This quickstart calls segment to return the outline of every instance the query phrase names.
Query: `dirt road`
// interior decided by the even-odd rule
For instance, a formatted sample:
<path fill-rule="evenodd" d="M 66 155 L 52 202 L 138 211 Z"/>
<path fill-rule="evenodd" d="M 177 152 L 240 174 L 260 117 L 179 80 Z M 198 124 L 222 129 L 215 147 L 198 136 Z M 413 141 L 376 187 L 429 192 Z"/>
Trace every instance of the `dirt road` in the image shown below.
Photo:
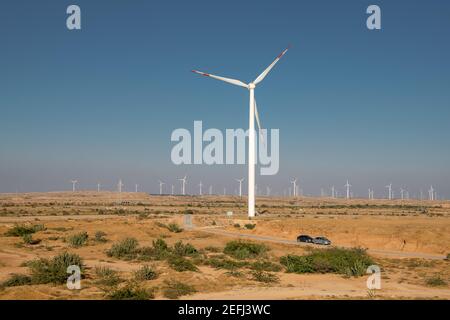
<path fill-rule="evenodd" d="M 285 244 L 307 246 L 315 246 L 311 244 L 301 243 L 294 240 L 289 240 L 265 236 L 248 234 L 244 234 L 240 233 L 221 230 L 217 228 L 196 228 L 195 230 L 224 236 L 244 238 L 260 241 L 272 242 L 276 243 Z M 444 260 L 446 257 L 442 255 L 428 254 L 427 253 L 411 252 L 396 251 L 376 249 L 369 249 L 366 251 L 370 254 L 377 255 L 394 258 L 415 258 L 435 260 Z"/>

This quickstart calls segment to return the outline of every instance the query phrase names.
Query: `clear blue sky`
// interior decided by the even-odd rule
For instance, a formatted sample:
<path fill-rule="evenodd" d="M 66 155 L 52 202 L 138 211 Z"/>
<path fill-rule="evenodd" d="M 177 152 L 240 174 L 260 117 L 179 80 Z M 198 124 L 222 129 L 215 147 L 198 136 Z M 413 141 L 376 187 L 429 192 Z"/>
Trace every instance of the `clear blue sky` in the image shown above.
<path fill-rule="evenodd" d="M 192 128 L 194 120 L 202 120 L 206 128 L 246 128 L 248 123 L 248 93 L 244 90 L 190 73 L 193 68 L 250 82 L 290 43 L 292 48 L 260 86 L 256 93 L 264 127 L 280 129 L 280 174 L 270 177 L 256 177 L 262 189 L 268 184 L 277 192 L 289 186 L 289 176 L 299 176 L 305 193 L 318 194 L 320 189 L 335 185 L 343 194 L 346 178 L 353 184 L 355 194 L 366 196 L 367 187 L 372 186 L 379 197 L 386 194 L 385 185 L 392 182 L 398 195 L 400 186 L 408 186 L 411 195 L 434 184 L 440 197 L 450 197 L 450 1 L 367 1 L 363 0 L 327 1 L 84 1 L 40 1 L 2 0 L 0 15 L 0 192 L 64 190 L 70 189 L 69 179 L 78 178 L 82 189 L 95 188 L 98 180 L 111 189 L 121 177 L 129 191 L 138 183 L 143 191 L 158 192 L 157 179 L 180 185 L 174 178 L 185 174 L 189 176 L 188 191 L 195 192 L 199 180 L 232 193 L 237 186 L 232 179 L 246 175 L 246 166 L 174 166 L 170 160 L 170 133 L 177 128 Z M 382 31 L 369 31 L 366 27 L 366 7 L 376 3 L 382 8 Z M 82 31 L 69 31 L 66 27 L 66 7 L 77 3 L 82 9 Z"/>

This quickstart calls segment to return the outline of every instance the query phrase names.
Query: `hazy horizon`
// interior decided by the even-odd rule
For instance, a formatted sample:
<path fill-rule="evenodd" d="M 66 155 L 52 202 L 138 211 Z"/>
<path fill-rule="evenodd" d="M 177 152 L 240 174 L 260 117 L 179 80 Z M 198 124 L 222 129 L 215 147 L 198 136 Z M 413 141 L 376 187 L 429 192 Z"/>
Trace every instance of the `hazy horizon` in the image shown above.
<path fill-rule="evenodd" d="M 273 193 L 289 188 L 291 177 L 297 177 L 305 194 L 319 195 L 322 187 L 329 194 L 333 184 L 343 196 L 345 181 L 350 180 L 355 197 L 367 197 L 367 188 L 374 188 L 376 198 L 386 197 L 386 184 L 392 183 L 397 197 L 401 188 L 407 188 L 412 198 L 422 189 L 426 198 L 431 184 L 440 198 L 450 198 L 450 125 L 450 42 L 450 3 L 443 1 L 376 1 L 382 11 L 382 31 L 369 31 L 366 27 L 366 9 L 371 1 L 288 1 L 281 3 L 270 1 L 225 2 L 197 1 L 193 3 L 136 1 L 131 3 L 78 0 L 82 15 L 82 30 L 68 31 L 65 24 L 68 1 L 6 1 L 0 14 L 0 38 L 5 49 L 0 52 L 0 111 L 0 193 L 60 191 L 72 189 L 70 179 L 78 179 L 80 189 L 96 190 L 98 182 L 113 191 L 121 178 L 127 191 L 134 191 L 136 182 L 142 192 L 159 193 L 158 179 L 163 180 L 168 194 L 173 183 L 179 193 L 179 177 L 188 175 L 188 193 L 198 193 L 198 182 L 203 181 L 205 193 L 209 185 L 214 185 L 219 195 L 225 186 L 229 195 L 239 186 L 234 179 L 247 176 L 247 165 L 174 165 L 170 159 L 172 131 L 178 128 L 193 129 L 194 120 L 202 120 L 205 128 L 248 128 L 248 94 L 246 90 L 193 74 L 189 70 L 196 69 L 249 82 L 262 72 L 284 48 L 291 44 L 291 48 L 255 92 L 263 127 L 280 129 L 280 170 L 276 176 L 256 176 L 256 183 L 264 191 L 269 184 Z"/>

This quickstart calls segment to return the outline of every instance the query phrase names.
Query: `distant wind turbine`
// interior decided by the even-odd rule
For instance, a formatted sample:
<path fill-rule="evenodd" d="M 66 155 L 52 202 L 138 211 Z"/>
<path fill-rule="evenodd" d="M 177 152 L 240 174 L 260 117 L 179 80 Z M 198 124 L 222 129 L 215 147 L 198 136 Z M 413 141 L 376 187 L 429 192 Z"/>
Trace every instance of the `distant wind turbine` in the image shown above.
<path fill-rule="evenodd" d="M 239 197 L 242 197 L 242 183 L 244 180 L 244 178 L 240 178 L 242 179 L 235 179 L 238 183 L 239 181 Z"/>
<path fill-rule="evenodd" d="M 162 189 L 164 184 L 166 184 L 160 180 L 159 179 L 159 183 L 160 195 L 164 194 L 163 193 L 163 189 Z"/>
<path fill-rule="evenodd" d="M 72 186 L 72 191 L 75 192 L 76 190 L 76 184 L 79 182 L 76 180 L 71 180 Z"/>
<path fill-rule="evenodd" d="M 348 179 L 345 185 L 346 189 L 346 198 L 349 199 L 350 199 L 350 190 L 351 184 L 350 186 Z"/>
<path fill-rule="evenodd" d="M 199 193 L 200 197 L 202 194 L 202 187 L 203 185 L 201 181 L 200 180 L 199 187 Z"/>
<path fill-rule="evenodd" d="M 293 178 L 295 179 L 291 180 L 291 182 L 293 185 L 293 196 L 296 197 L 297 195 L 297 178 Z"/>
<path fill-rule="evenodd" d="M 435 194 L 434 191 L 433 186 L 430 186 L 429 193 L 429 200 L 433 201 L 434 199 Z"/>
<path fill-rule="evenodd" d="M 185 187 L 187 180 L 187 176 L 185 176 L 182 178 L 176 179 L 180 181 L 181 181 L 181 185 L 182 195 L 185 195 Z"/>
<path fill-rule="evenodd" d="M 388 199 L 391 200 L 392 200 L 393 196 L 392 189 L 392 183 L 391 183 L 388 185 L 384 187 L 388 188 Z"/>
<path fill-rule="evenodd" d="M 120 178 L 117 186 L 118 188 L 118 192 L 121 193 L 122 191 L 122 187 L 125 185 L 123 184 L 121 179 Z"/>
<path fill-rule="evenodd" d="M 97 191 L 100 192 L 101 186 L 101 185 L 99 182 L 97 185 Z"/>

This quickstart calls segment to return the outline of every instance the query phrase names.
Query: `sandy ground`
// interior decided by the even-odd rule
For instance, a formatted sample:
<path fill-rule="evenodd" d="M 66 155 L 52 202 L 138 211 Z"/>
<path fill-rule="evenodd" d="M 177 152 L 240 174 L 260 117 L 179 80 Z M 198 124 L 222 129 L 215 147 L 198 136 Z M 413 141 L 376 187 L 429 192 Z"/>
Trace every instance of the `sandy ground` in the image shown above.
<path fill-rule="evenodd" d="M 178 272 L 170 268 L 165 261 L 152 262 L 160 274 L 157 280 L 145 281 L 142 285 L 149 288 L 162 288 L 165 279 L 175 279 L 191 284 L 197 289 L 197 293 L 182 298 L 191 299 L 365 299 L 369 298 L 388 299 L 450 299 L 450 263 L 443 259 L 450 251 L 450 206 L 448 202 L 407 202 L 379 200 L 371 201 L 363 200 L 321 199 L 264 198 L 258 199 L 258 212 L 265 212 L 250 222 L 245 217 L 245 200 L 234 197 L 198 197 L 152 196 L 140 193 L 78 192 L 74 193 L 0 194 L 0 235 L 18 223 L 45 224 L 46 230 L 37 232 L 33 237 L 42 241 L 36 245 L 24 245 L 20 238 L 0 236 L 0 283 L 15 273 L 29 273 L 22 263 L 36 258 L 51 257 L 66 250 L 81 255 L 87 267 L 81 291 L 68 290 L 64 285 L 29 285 L 0 289 L 0 299 L 105 299 L 105 291 L 95 284 L 94 267 L 102 265 L 118 271 L 124 279 L 132 278 L 132 272 L 143 266 L 142 262 L 120 260 L 108 257 L 105 252 L 115 243 L 127 237 L 135 237 L 142 246 L 148 246 L 157 238 L 162 237 L 171 245 L 180 240 L 191 243 L 200 250 L 212 246 L 222 249 L 228 241 L 247 235 L 253 241 L 264 243 L 270 248 L 269 257 L 272 262 L 287 254 L 304 255 L 309 246 L 295 244 L 297 235 L 326 236 L 337 246 L 367 248 L 369 253 L 382 268 L 382 289 L 369 293 L 366 284 L 366 277 L 348 278 L 333 274 L 291 274 L 277 271 L 279 282 L 274 284 L 259 283 L 248 277 L 238 278 L 229 275 L 224 271 L 201 265 L 199 272 Z M 194 229 L 173 233 L 162 227 L 157 222 L 183 224 L 183 216 L 187 210 L 193 213 Z M 66 237 L 81 231 L 87 231 L 91 238 L 86 246 L 73 248 L 65 241 Z M 432 288 L 426 284 L 426 279 L 439 274 L 448 284 Z M 97 243 L 91 239 L 97 231 L 106 232 L 107 243 Z M 252 231 L 243 227 L 246 223 L 257 224 Z M 156 299 L 163 299 L 161 292 L 157 290 Z M 226 211 L 233 211 L 233 217 L 226 217 Z"/>

